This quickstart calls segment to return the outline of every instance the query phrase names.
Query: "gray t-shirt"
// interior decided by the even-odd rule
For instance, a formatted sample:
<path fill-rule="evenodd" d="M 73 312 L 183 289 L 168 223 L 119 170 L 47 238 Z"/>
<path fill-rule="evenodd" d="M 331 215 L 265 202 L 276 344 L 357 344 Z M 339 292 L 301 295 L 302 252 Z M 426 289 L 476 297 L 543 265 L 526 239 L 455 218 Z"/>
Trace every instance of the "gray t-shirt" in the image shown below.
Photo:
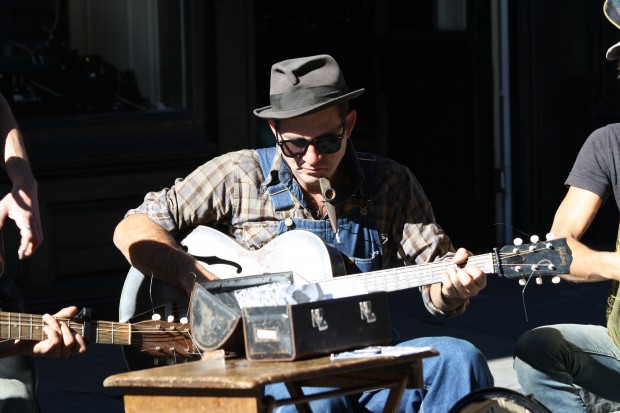
<path fill-rule="evenodd" d="M 618 170 L 620 166 L 620 123 L 607 125 L 592 132 L 582 147 L 565 184 L 591 191 L 604 199 L 613 194 L 620 211 L 620 189 L 618 179 Z M 606 313 L 608 333 L 617 346 L 620 347 L 620 282 L 612 281 L 607 301 Z M 616 250 L 620 252 L 620 231 L 616 244 Z"/>
<path fill-rule="evenodd" d="M 613 194 L 620 211 L 620 184 L 618 178 L 618 172 L 620 168 L 620 122 L 604 126 L 592 132 L 580 150 L 572 169 L 564 184 L 591 191 L 604 199 Z"/>

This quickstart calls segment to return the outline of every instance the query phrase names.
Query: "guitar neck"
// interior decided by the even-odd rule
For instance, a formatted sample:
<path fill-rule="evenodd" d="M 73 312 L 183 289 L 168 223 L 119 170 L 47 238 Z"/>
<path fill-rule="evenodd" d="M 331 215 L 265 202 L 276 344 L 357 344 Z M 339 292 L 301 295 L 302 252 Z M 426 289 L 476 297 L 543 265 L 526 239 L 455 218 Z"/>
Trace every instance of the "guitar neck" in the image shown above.
<path fill-rule="evenodd" d="M 449 261 L 443 261 L 418 265 L 414 265 L 350 275 L 340 276 L 319 281 L 322 288 L 327 291 L 332 291 L 340 286 L 346 287 L 346 284 L 361 283 L 367 292 L 385 291 L 389 292 L 433 284 L 441 281 L 441 276 L 446 269 L 457 266 Z M 495 272 L 493 253 L 469 257 L 468 263 L 474 264 L 484 272 L 488 274 Z"/>
<path fill-rule="evenodd" d="M 87 323 L 80 323 L 64 318 L 57 318 L 58 321 L 68 324 L 71 329 L 83 336 L 90 342 L 102 344 L 112 344 L 127 345 L 131 344 L 131 324 L 125 323 L 102 321 L 91 321 Z M 0 312 L 0 340 L 5 340 L 16 339 L 41 341 L 47 339 L 44 329 L 45 324 L 41 315 L 26 314 L 9 312 Z"/>

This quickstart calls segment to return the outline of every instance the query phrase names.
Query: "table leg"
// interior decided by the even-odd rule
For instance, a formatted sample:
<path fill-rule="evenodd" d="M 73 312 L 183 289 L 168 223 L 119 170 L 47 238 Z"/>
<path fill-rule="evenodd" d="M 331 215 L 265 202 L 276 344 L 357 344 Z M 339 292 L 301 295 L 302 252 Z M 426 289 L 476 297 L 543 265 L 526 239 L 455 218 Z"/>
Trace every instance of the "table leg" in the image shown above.
<path fill-rule="evenodd" d="M 286 387 L 292 399 L 293 398 L 305 396 L 300 386 L 298 383 L 291 382 L 286 382 Z M 303 402 L 295 405 L 299 413 L 313 413 L 311 408 L 307 402 Z"/>
<path fill-rule="evenodd" d="M 263 404 L 264 408 L 263 413 L 273 413 L 273 411 L 275 407 L 275 400 L 276 399 L 271 396 L 265 396 L 263 399 Z"/>
<path fill-rule="evenodd" d="M 386 403 L 384 407 L 383 413 L 398 413 L 400 403 L 406 387 L 408 382 L 408 377 L 404 376 L 399 378 L 398 384 L 390 389 Z"/>

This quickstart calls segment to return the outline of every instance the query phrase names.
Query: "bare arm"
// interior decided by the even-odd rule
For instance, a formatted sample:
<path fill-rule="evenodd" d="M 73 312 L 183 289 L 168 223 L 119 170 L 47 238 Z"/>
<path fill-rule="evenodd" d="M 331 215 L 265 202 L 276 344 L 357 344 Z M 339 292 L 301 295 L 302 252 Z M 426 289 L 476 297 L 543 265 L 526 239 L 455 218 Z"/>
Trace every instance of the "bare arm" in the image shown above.
<path fill-rule="evenodd" d="M 12 183 L 12 190 L 0 202 L 0 228 L 2 228 L 7 217 L 13 219 L 20 231 L 21 239 L 18 255 L 20 259 L 31 255 L 43 241 L 43 234 L 40 217 L 37 190 L 37 183 L 31 170 L 22 138 L 11 110 L 5 98 L 0 94 L 0 132 L 3 140 L 1 163 Z"/>
<path fill-rule="evenodd" d="M 190 295 L 195 282 L 200 282 L 217 279 L 215 275 L 206 270 L 195 258 L 184 252 L 172 238 L 163 229 L 144 214 L 134 214 L 123 219 L 116 227 L 113 239 L 115 244 L 129 262 L 133 266 L 146 275 L 151 275 L 155 278 L 174 286 L 181 287 Z"/>
<path fill-rule="evenodd" d="M 581 238 L 590 226 L 602 204 L 602 199 L 597 195 L 589 191 L 571 186 L 556 212 L 551 230 L 555 238 L 565 238 L 572 251 L 571 275 L 563 275 L 562 278 L 574 281 L 599 281 L 607 279 L 620 280 L 620 254 L 615 252 L 595 251 L 580 242 Z"/>

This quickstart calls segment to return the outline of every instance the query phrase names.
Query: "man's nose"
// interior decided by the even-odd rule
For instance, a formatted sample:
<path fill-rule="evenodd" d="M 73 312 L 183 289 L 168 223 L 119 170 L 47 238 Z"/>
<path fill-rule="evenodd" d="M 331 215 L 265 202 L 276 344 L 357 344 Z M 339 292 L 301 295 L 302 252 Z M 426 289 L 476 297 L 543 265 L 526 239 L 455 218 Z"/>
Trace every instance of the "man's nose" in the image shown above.
<path fill-rule="evenodd" d="M 312 161 L 317 161 L 315 160 L 319 158 L 320 153 L 315 147 L 313 144 L 309 144 L 306 153 L 304 157 L 307 162 L 312 163 Z"/>

